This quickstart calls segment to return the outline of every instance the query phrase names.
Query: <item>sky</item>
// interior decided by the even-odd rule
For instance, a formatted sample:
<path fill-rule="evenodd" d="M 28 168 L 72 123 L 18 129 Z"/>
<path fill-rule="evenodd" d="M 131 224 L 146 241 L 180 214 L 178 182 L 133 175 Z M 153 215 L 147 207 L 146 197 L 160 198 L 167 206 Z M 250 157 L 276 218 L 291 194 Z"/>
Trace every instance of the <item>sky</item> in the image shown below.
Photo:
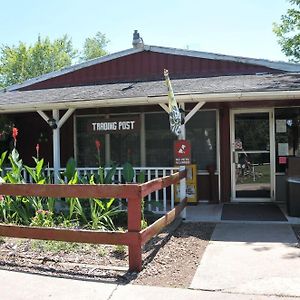
<path fill-rule="evenodd" d="M 96 0 L 0 0 L 1 13 L 0 26 L 0 45 L 17 45 L 19 41 L 31 44 L 35 42 L 39 34 L 43 37 L 47 36 L 52 40 L 67 34 L 72 38 L 73 44 L 77 49 L 81 49 L 86 37 L 92 37 L 99 31 L 105 34 L 110 41 L 107 48 L 110 53 L 121 51 L 132 47 L 132 36 L 134 29 L 138 30 L 145 44 L 194 50 L 231 55 L 285 61 L 289 60 L 282 53 L 272 30 L 272 22 L 279 22 L 281 17 L 290 5 L 286 0 L 166 0 L 156 0 L 138 1 L 130 0 L 120 1 L 112 0 L 108 1 Z"/>

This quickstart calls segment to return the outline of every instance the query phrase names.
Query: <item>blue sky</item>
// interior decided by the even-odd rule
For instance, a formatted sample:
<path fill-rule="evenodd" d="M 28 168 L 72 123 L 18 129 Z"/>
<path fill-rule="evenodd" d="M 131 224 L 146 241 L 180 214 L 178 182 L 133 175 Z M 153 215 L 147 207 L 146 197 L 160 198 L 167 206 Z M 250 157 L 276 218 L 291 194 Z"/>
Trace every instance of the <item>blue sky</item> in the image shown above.
<path fill-rule="evenodd" d="M 272 31 L 272 23 L 279 20 L 289 6 L 287 0 L 172 0 L 123 1 L 79 0 L 9 0 L 0 0 L 1 9 L 0 44 L 17 44 L 19 40 L 29 44 L 35 42 L 39 33 L 43 37 L 48 36 L 52 39 L 59 37 L 66 33 L 71 37 L 76 48 L 81 48 L 86 37 L 92 37 L 98 30 L 107 35 L 110 41 L 107 50 L 111 53 L 131 48 L 132 35 L 134 28 L 139 31 L 144 40 L 145 44 L 172 47 L 250 57 L 263 58 L 274 60 L 287 60 L 287 58 L 282 54 Z"/>

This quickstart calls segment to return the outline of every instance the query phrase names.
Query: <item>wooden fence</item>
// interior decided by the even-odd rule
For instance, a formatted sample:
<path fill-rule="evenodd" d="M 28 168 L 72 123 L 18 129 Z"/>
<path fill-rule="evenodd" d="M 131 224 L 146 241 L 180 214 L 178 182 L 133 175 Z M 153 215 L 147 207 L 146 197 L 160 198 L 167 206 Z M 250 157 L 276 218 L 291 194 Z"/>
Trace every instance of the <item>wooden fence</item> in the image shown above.
<path fill-rule="evenodd" d="M 140 271 L 142 268 L 142 246 L 150 239 L 170 223 L 179 215 L 186 205 L 187 199 L 182 199 L 181 203 L 145 229 L 141 231 L 141 202 L 142 198 L 153 192 L 177 183 L 186 177 L 186 171 L 182 171 L 172 175 L 152 180 L 142 184 L 90 185 L 39 184 L 0 184 L 0 195 L 21 196 L 59 197 L 98 198 L 128 198 L 128 228 L 127 232 L 108 232 L 87 230 L 35 227 L 0 224 L 0 236 L 35 239 L 98 244 L 127 245 L 129 250 L 129 271 Z"/>

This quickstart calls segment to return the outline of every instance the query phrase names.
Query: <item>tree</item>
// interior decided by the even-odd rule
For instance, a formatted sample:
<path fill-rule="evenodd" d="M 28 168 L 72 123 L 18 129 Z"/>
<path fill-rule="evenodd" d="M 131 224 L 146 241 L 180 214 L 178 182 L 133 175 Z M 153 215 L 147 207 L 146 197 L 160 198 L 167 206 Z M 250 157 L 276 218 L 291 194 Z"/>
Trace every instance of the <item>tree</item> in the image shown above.
<path fill-rule="evenodd" d="M 281 47 L 282 52 L 288 57 L 289 57 L 291 61 L 298 62 L 300 59 L 300 31 L 299 33 L 300 27 L 300 0 L 288 0 L 290 4 L 295 5 L 293 7 L 288 9 L 285 15 L 281 15 L 281 22 L 278 24 L 273 22 L 273 31 L 276 35 L 278 39 L 278 42 Z"/>
<path fill-rule="evenodd" d="M 55 39 L 52 43 L 48 37 L 43 39 L 39 36 L 34 45 L 27 46 L 25 43 L 21 42 L 16 46 L 3 45 L 0 49 L 0 86 L 3 87 L 22 82 L 28 79 L 36 77 L 43 74 L 63 68 L 72 64 L 72 60 L 76 57 L 77 52 L 73 47 L 71 39 L 66 34 L 61 38 Z"/>
<path fill-rule="evenodd" d="M 81 58 L 84 61 L 92 59 L 106 55 L 108 52 L 104 49 L 106 48 L 109 41 L 106 37 L 106 35 L 101 33 L 102 32 L 97 32 L 94 38 L 86 38 L 84 43 L 83 50 L 83 54 Z"/>

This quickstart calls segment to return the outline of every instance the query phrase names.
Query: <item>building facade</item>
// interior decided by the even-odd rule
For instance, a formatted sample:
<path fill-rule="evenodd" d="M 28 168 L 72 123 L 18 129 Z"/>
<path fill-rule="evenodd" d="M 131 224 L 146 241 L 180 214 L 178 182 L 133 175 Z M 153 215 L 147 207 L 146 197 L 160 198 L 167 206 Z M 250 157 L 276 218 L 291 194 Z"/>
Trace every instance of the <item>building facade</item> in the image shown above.
<path fill-rule="evenodd" d="M 197 200 L 215 202 L 244 201 L 286 201 L 285 184 L 285 173 L 288 166 L 288 157 L 300 155 L 300 66 L 296 64 L 214 54 L 202 52 L 142 45 L 141 46 L 103 57 L 29 80 L 21 84 L 9 87 L 0 93 L 0 106 L 3 118 L 10 120 L 19 128 L 18 150 L 26 163 L 30 164 L 36 144 L 40 144 L 41 154 L 51 166 L 58 167 L 65 165 L 69 157 L 75 157 L 79 167 L 92 167 L 129 162 L 137 167 L 174 167 L 173 145 L 176 138 L 169 130 L 167 90 L 163 79 L 163 70 L 168 68 L 176 99 L 185 112 L 186 139 L 192 143 L 192 163 L 197 166 L 198 188 Z M 55 120 L 56 128 L 49 127 L 49 120 Z M 8 147 L 8 140 L 2 142 L 1 148 Z M 100 157 L 97 152 L 96 140 L 100 146 Z"/>

